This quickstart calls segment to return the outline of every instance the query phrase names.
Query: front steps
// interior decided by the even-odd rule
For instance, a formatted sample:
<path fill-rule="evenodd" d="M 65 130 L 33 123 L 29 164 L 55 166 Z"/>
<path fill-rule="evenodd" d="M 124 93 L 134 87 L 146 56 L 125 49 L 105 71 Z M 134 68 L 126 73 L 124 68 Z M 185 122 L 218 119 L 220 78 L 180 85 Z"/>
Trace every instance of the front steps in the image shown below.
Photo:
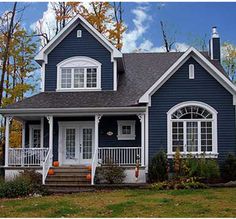
<path fill-rule="evenodd" d="M 87 174 L 91 174 L 91 170 L 89 170 L 87 166 L 65 166 L 63 167 L 51 167 L 54 171 L 54 175 L 48 175 L 46 179 L 45 186 L 48 190 L 49 192 L 56 193 L 71 193 L 89 191 L 93 191 L 94 189 L 92 185 L 91 184 L 91 180 L 87 178 Z"/>

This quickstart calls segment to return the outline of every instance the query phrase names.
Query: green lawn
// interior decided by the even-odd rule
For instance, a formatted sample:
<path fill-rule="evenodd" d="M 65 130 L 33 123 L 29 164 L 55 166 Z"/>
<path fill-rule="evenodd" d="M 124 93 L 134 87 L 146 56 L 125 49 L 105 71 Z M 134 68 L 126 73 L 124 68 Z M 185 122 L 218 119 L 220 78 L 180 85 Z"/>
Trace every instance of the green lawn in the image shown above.
<path fill-rule="evenodd" d="M 43 197 L 36 197 L 10 200 L 4 199 L 0 200 L 0 217 L 236 217 L 236 188 L 223 188 L 219 189 L 193 190 L 194 191 L 186 190 L 158 191 L 143 189 L 125 190 L 101 191 L 68 195 L 55 195 Z"/>

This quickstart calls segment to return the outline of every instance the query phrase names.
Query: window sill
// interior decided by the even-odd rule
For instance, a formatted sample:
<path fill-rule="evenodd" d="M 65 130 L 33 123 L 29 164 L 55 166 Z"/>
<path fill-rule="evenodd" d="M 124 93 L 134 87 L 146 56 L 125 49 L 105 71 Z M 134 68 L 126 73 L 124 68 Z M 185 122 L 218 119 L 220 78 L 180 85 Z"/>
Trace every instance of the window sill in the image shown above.
<path fill-rule="evenodd" d="M 125 136 L 123 135 L 117 135 L 117 139 L 120 140 L 135 140 L 136 136 L 134 135 Z"/>
<path fill-rule="evenodd" d="M 76 89 L 72 88 L 59 88 L 61 89 L 56 89 L 57 92 L 80 92 L 95 91 L 100 91 L 103 89 L 99 88 L 92 88 L 82 89 L 78 89 L 74 88 Z"/>
<path fill-rule="evenodd" d="M 201 158 L 203 157 L 203 153 L 180 153 L 182 157 L 182 158 L 186 158 L 190 155 L 194 158 Z M 218 158 L 218 153 L 205 153 L 204 157 L 207 158 Z M 169 158 L 174 158 L 175 153 L 168 153 L 167 156 Z"/>

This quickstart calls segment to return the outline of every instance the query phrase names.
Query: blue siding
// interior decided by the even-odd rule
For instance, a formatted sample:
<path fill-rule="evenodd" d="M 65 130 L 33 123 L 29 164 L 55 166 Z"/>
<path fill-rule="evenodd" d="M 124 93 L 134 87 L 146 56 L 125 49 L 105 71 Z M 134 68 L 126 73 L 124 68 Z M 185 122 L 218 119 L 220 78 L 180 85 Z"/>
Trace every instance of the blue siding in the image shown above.
<path fill-rule="evenodd" d="M 79 23 L 78 26 L 67 35 L 54 49 L 48 56 L 48 63 L 45 67 L 45 91 L 55 91 L 57 84 L 57 69 L 56 65 L 62 61 L 68 58 L 75 56 L 86 56 L 94 59 L 102 63 L 101 71 L 101 84 L 102 90 L 113 90 L 113 64 L 111 61 L 111 53 L 99 42 L 81 25 Z M 82 30 L 82 37 L 77 39 L 77 31 L 78 29 Z"/>
<path fill-rule="evenodd" d="M 141 127 L 139 119 L 135 116 L 103 116 L 99 124 L 99 146 L 102 147 L 111 147 L 115 146 L 119 147 L 126 146 L 132 147 L 133 146 L 141 146 Z M 136 120 L 136 139 L 134 140 L 118 140 L 117 137 L 117 120 Z M 56 161 L 58 160 L 58 137 L 59 131 L 58 122 L 61 121 L 94 121 L 94 117 L 71 117 L 63 118 L 55 117 L 54 119 L 53 136 L 53 160 Z M 45 119 L 44 122 L 44 147 L 48 147 L 49 145 L 49 125 L 47 119 Z M 29 121 L 26 125 L 26 144 L 28 147 L 29 137 L 29 124 L 40 124 L 40 122 L 38 121 Z M 109 137 L 106 133 L 109 131 L 113 131 L 113 135 Z"/>
<path fill-rule="evenodd" d="M 236 153 L 236 140 L 235 117 L 235 110 L 233 104 L 233 96 L 218 82 L 198 63 L 191 57 L 156 93 L 151 97 L 151 106 L 149 109 L 149 155 L 150 159 L 161 149 L 167 150 L 167 114 L 168 110 L 177 104 L 186 101 L 199 101 L 207 103 L 218 111 L 218 144 L 219 160 L 222 161 L 228 153 Z M 195 79 L 191 80 L 188 77 L 188 64 L 195 64 Z"/>
<path fill-rule="evenodd" d="M 120 147 L 131 146 L 141 146 L 141 127 L 139 119 L 138 120 L 137 116 L 121 116 L 119 117 L 102 117 L 102 118 L 99 124 L 99 146 L 102 147 L 110 147 L 115 146 Z M 136 136 L 135 140 L 118 140 L 117 137 L 117 120 L 134 120 L 136 121 L 135 125 L 136 123 L 135 131 L 136 129 Z M 113 132 L 113 134 L 112 136 L 108 136 L 107 133 L 109 131 Z"/>

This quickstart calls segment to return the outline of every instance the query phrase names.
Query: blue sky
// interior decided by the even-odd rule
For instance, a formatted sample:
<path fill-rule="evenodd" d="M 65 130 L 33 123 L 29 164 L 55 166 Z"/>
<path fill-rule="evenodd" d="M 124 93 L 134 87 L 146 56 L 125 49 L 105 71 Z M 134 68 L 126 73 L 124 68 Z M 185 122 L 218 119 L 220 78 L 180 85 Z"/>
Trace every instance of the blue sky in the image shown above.
<path fill-rule="evenodd" d="M 210 31 L 212 26 L 217 26 L 221 37 L 222 42 L 227 41 L 236 44 L 236 3 L 225 3 L 227 2 L 219 3 L 194 3 L 190 2 L 180 3 L 173 3 L 169 2 L 165 3 L 127 3 L 123 2 L 124 10 L 124 19 L 128 28 L 125 37 L 125 44 L 126 48 L 125 51 L 131 51 L 136 48 L 140 48 L 144 50 L 159 51 L 160 47 L 162 44 L 162 39 L 160 29 L 160 20 L 167 24 L 168 30 L 171 33 L 175 33 L 176 42 L 182 45 L 183 44 L 189 45 L 197 38 L 202 37 L 207 33 L 207 40 L 210 36 Z M 48 2 L 35 2 L 31 3 L 29 2 L 24 4 L 28 6 L 25 12 L 23 21 L 24 25 L 28 28 L 39 19 L 43 17 L 43 13 L 48 11 Z M 0 3 L 0 12 L 7 10 L 11 7 L 13 3 Z"/>

